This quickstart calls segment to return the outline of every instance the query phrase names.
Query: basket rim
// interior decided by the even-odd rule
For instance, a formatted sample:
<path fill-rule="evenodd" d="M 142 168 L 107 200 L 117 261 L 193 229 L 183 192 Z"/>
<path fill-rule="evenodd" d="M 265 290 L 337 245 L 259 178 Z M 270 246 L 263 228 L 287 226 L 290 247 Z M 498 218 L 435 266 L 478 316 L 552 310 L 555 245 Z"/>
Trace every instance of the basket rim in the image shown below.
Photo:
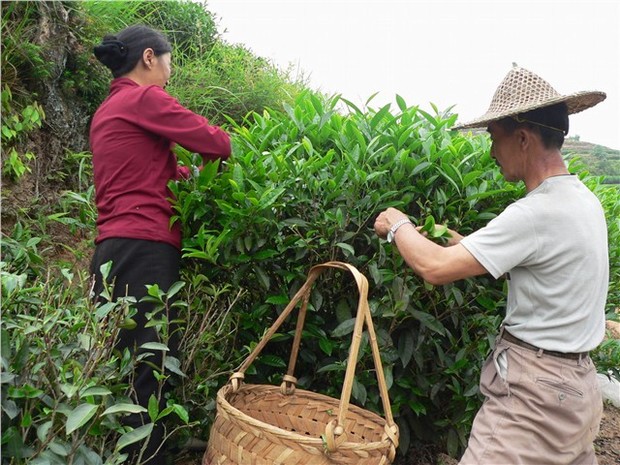
<path fill-rule="evenodd" d="M 233 412 L 235 416 L 239 417 L 245 422 L 251 425 L 277 437 L 315 446 L 323 446 L 324 440 L 320 437 L 314 437 L 289 431 L 257 419 L 243 412 L 232 405 L 225 396 L 228 394 L 234 394 L 233 388 L 229 383 L 220 388 L 217 394 L 217 399 L 218 415 L 220 407 L 228 413 Z M 354 442 L 348 440 L 338 444 L 338 449 L 347 450 L 360 450 L 371 451 L 390 447 L 393 443 L 385 434 L 380 441 Z M 370 416 L 375 417 L 380 422 L 376 425 L 383 430 L 387 425 L 387 420 L 374 412 L 362 408 L 356 405 L 350 405 L 349 408 L 354 407 L 355 410 L 359 410 Z M 260 384 L 249 384 L 243 383 L 238 390 L 249 390 L 255 387 L 265 388 L 269 391 L 273 391 L 281 394 L 279 386 Z M 332 397 L 322 394 L 298 388 L 294 391 L 296 395 L 308 393 L 313 397 L 321 397 L 332 401 L 338 406 L 338 400 Z"/>

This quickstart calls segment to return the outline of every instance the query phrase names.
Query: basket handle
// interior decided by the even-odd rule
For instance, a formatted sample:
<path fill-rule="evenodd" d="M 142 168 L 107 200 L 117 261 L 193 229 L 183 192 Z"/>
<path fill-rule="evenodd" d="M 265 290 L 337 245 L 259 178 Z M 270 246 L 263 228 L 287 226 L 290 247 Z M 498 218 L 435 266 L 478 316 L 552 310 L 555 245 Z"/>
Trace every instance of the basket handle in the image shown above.
<path fill-rule="evenodd" d="M 352 265 L 336 261 L 331 261 L 312 267 L 304 284 L 298 291 L 284 310 L 265 334 L 259 343 L 233 375 L 230 380 L 234 391 L 238 389 L 244 377 L 244 373 L 257 357 L 267 343 L 290 314 L 301 299 L 303 299 L 299 314 L 287 373 L 284 377 L 281 390 L 285 394 L 291 394 L 295 388 L 296 378 L 293 376 L 301 339 L 311 289 L 314 282 L 323 271 L 330 268 L 334 268 L 349 271 L 353 274 L 359 291 L 359 297 L 357 313 L 340 402 L 338 416 L 336 425 L 328 424 L 326 431 L 327 450 L 333 451 L 345 438 L 334 439 L 344 433 L 344 422 L 348 412 L 356 365 L 362 337 L 364 321 L 367 327 L 386 423 L 385 431 L 396 447 L 398 443 L 398 429 L 394 422 L 388 395 L 388 391 L 382 366 L 379 349 L 367 299 L 368 289 L 368 282 L 365 276 Z"/>

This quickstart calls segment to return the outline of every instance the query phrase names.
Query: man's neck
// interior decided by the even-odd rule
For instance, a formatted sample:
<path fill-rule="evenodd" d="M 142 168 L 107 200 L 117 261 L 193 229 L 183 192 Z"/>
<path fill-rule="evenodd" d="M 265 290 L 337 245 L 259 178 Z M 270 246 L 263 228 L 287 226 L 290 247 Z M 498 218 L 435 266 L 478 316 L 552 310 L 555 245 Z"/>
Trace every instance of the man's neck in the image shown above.
<path fill-rule="evenodd" d="M 526 190 L 530 192 L 538 187 L 543 182 L 550 177 L 570 174 L 567 169 L 559 149 L 545 150 L 543 153 L 535 154 L 532 158 L 529 170 L 525 180 Z"/>

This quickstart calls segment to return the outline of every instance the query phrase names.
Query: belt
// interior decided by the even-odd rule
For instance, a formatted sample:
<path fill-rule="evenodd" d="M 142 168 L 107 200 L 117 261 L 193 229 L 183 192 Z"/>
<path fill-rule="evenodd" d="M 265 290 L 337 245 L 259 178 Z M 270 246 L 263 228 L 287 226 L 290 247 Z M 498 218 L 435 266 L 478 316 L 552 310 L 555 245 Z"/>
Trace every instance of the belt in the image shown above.
<path fill-rule="evenodd" d="M 543 353 L 547 355 L 574 360 L 580 360 L 590 354 L 588 352 L 574 353 L 566 353 L 542 349 L 526 342 L 514 336 L 504 329 L 503 333 L 501 338 L 507 341 L 515 344 L 521 347 L 534 351 L 538 352 L 542 355 Z"/>

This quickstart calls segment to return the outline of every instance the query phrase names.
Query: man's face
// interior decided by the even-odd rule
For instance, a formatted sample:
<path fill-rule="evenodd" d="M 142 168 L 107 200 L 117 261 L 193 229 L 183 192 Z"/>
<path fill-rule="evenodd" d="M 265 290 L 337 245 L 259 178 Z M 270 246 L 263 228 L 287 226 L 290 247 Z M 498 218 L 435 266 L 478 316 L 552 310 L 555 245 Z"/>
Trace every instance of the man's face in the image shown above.
<path fill-rule="evenodd" d="M 518 136 L 517 131 L 509 135 L 498 122 L 491 122 L 486 130 L 490 133 L 492 144 L 490 154 L 496 161 L 505 179 L 510 182 L 515 182 L 523 179 L 523 174 L 520 169 L 521 161 L 518 150 Z"/>

